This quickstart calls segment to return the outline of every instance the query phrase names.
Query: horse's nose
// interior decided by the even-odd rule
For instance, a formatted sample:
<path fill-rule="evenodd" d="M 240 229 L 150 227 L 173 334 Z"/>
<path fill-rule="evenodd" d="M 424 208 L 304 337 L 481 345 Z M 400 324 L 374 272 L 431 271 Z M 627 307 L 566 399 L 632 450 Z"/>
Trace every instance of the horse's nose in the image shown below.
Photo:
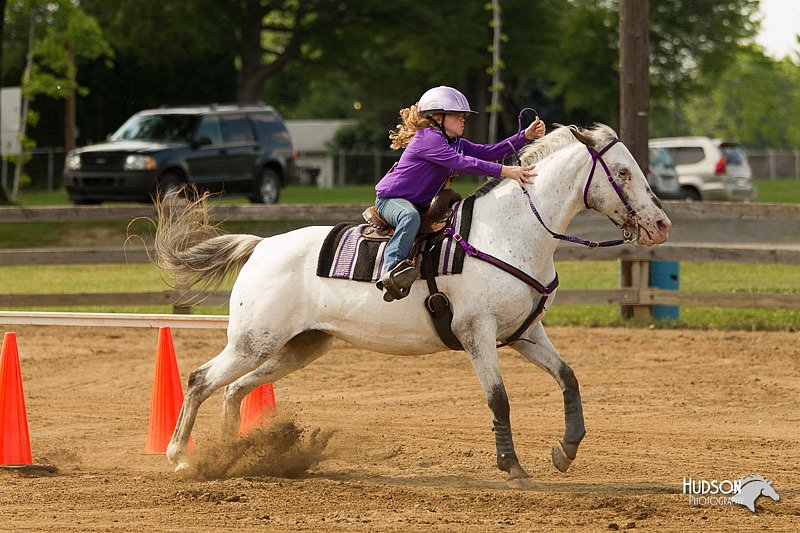
<path fill-rule="evenodd" d="M 659 232 L 668 235 L 672 225 L 671 221 L 667 218 L 659 218 L 656 222 L 656 227 Z"/>

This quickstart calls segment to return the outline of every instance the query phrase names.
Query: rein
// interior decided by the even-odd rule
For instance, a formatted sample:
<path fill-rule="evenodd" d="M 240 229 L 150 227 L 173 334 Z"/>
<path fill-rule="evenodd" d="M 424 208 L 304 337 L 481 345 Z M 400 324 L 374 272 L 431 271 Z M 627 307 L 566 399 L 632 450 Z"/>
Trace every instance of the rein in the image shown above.
<path fill-rule="evenodd" d="M 617 246 L 632 241 L 634 236 L 628 226 L 637 221 L 637 214 L 620 188 L 602 157 L 610 148 L 621 141 L 615 138 L 599 152 L 579 139 L 573 130 L 571 130 L 578 140 L 583 143 L 586 147 L 592 160 L 592 165 L 583 192 L 583 201 L 586 209 L 591 209 L 588 200 L 588 193 L 597 165 L 598 160 L 615 192 L 625 207 L 628 214 L 624 222 L 620 225 L 613 221 L 623 232 L 623 239 L 610 240 L 598 242 L 559 233 L 552 231 L 544 221 L 535 206 L 528 190 L 523 187 L 522 190 L 527 199 L 531 210 L 541 225 L 553 238 L 593 248 Z M 522 131 L 522 117 L 525 111 L 531 110 L 538 115 L 534 108 L 525 108 L 518 114 L 518 133 Z M 518 165 L 523 166 L 518 152 L 509 141 Z"/>

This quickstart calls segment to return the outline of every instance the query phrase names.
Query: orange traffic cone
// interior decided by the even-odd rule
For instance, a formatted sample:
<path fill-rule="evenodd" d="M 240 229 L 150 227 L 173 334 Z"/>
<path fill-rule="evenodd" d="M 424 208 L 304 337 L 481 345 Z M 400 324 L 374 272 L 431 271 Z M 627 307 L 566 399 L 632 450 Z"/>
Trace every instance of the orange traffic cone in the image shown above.
<path fill-rule="evenodd" d="M 239 432 L 239 436 L 242 436 L 254 429 L 263 425 L 268 417 L 274 416 L 276 412 L 276 405 L 274 393 L 274 388 L 272 383 L 267 383 L 256 388 L 244 398 L 240 406 L 240 412 L 241 420 Z"/>
<path fill-rule="evenodd" d="M 18 351 L 15 333 L 8 332 L 4 335 L 0 360 L 0 465 L 32 465 L 32 458 L 25 403 L 22 384 Z"/>
<path fill-rule="evenodd" d="M 150 416 L 146 448 L 146 452 L 156 454 L 165 453 L 174 430 L 183 401 L 183 393 L 171 331 L 169 327 L 160 327 L 159 334 L 150 411 Z M 190 439 L 190 447 L 193 444 Z"/>

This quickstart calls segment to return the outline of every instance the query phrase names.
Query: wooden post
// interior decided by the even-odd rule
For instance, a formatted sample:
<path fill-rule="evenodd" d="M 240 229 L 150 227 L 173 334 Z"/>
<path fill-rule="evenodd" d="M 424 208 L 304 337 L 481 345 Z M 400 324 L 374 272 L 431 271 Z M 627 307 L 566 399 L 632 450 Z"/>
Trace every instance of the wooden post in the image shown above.
<path fill-rule="evenodd" d="M 649 164 L 648 146 L 649 130 L 648 110 L 649 106 L 649 0 L 620 0 L 619 9 L 620 89 L 620 137 L 636 160 L 645 174 Z M 649 286 L 649 264 L 644 268 L 628 261 L 621 261 L 620 266 L 621 286 L 645 288 Z M 649 313 L 650 307 L 621 305 L 621 314 L 626 317 L 634 317 L 637 321 L 646 320 L 645 316 Z"/>
<path fill-rule="evenodd" d="M 650 285 L 649 281 L 650 275 L 650 261 L 638 261 L 620 260 L 621 282 L 621 288 L 647 289 Z M 632 318 L 639 323 L 649 323 L 652 319 L 652 306 L 647 304 L 636 304 L 632 305 L 621 305 L 622 316 L 628 318 Z M 638 295 L 636 300 L 641 302 L 641 295 Z"/>

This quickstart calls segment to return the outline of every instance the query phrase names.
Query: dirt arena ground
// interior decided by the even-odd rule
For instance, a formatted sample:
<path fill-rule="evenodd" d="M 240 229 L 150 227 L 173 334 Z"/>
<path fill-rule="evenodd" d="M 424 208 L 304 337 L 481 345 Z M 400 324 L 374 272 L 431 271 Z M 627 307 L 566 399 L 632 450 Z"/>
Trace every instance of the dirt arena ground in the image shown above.
<path fill-rule="evenodd" d="M 449 352 L 414 358 L 378 355 L 338 342 L 327 356 L 276 384 L 280 415 L 271 430 L 274 438 L 245 441 L 235 450 L 218 445 L 221 397 L 218 392 L 203 405 L 194 433 L 196 468 L 177 476 L 163 456 L 144 454 L 157 332 L 145 329 L 0 326 L 17 333 L 34 462 L 58 467 L 55 475 L 33 475 L 0 469 L 0 530 L 142 531 L 255 530 L 451 531 L 530 530 L 800 530 L 800 352 L 797 333 L 713 332 L 611 329 L 549 328 L 550 337 L 576 371 L 582 391 L 588 435 L 571 470 L 564 475 L 553 468 L 548 453 L 563 431 L 562 394 L 553 380 L 508 349 L 501 350 L 501 362 L 510 399 L 515 442 L 521 460 L 534 479 L 530 491 L 509 490 L 495 467 L 491 417 L 478 383 L 463 354 Z M 781 501 L 759 497 L 755 514 L 739 505 L 693 505 L 682 491 L 683 478 L 724 480 L 757 473 L 772 481 Z M 173 330 L 182 379 L 224 346 L 224 331 Z"/>

